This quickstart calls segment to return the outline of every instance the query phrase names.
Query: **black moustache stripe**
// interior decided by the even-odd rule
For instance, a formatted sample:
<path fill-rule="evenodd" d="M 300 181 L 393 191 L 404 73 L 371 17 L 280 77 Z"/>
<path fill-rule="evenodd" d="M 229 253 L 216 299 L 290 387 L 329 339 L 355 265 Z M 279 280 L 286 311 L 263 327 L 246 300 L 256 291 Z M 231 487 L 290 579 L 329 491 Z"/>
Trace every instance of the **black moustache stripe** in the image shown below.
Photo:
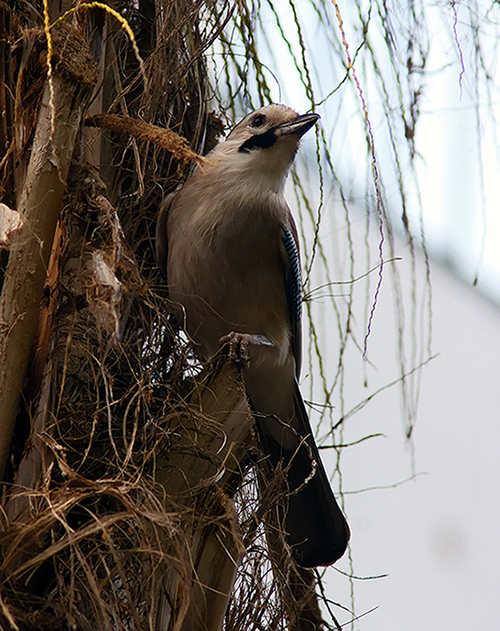
<path fill-rule="evenodd" d="M 262 134 L 253 136 L 244 142 L 239 148 L 239 152 L 249 153 L 251 150 L 261 148 L 268 148 L 275 144 L 277 137 L 273 128 Z"/>

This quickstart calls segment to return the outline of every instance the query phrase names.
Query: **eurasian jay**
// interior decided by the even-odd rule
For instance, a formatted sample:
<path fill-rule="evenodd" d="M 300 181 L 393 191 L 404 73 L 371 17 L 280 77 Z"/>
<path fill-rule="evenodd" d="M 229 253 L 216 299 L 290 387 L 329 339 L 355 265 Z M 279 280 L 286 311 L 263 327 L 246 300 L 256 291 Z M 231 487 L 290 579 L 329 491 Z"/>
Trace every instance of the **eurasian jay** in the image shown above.
<path fill-rule="evenodd" d="M 207 164 L 197 169 L 184 185 L 165 200 L 159 214 L 156 241 L 158 263 L 167 279 L 170 299 L 177 317 L 204 361 L 216 354 L 222 344 L 229 343 L 230 356 L 240 364 L 247 394 L 254 412 L 261 440 L 273 467 L 281 463 L 287 473 L 288 499 L 284 521 L 288 544 L 296 561 L 304 567 L 329 566 L 344 554 L 350 535 L 348 525 L 336 501 L 318 451 L 297 382 L 301 361 L 301 314 L 302 292 L 297 232 L 293 218 L 283 195 L 285 181 L 302 137 L 320 118 L 315 114 L 300 115 L 284 105 L 271 104 L 248 115 L 234 127 L 229 136 L 209 153 Z"/>

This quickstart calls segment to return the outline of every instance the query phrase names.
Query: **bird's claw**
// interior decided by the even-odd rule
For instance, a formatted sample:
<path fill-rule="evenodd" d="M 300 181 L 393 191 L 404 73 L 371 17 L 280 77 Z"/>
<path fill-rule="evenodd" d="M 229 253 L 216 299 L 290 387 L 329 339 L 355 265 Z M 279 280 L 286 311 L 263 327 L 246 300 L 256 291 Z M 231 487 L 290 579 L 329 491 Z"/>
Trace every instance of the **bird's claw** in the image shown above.
<path fill-rule="evenodd" d="M 219 341 L 221 345 L 225 344 L 229 344 L 229 358 L 238 366 L 242 368 L 247 367 L 251 361 L 248 352 L 248 347 L 252 342 L 253 336 L 249 334 L 231 332 L 227 335 L 221 337 Z"/>

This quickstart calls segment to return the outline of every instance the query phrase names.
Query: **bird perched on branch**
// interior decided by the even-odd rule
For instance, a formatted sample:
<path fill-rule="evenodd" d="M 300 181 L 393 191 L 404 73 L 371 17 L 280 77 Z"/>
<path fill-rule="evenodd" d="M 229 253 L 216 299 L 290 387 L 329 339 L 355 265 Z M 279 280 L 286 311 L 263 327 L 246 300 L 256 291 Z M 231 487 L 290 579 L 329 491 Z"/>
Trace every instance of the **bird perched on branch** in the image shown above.
<path fill-rule="evenodd" d="M 299 146 L 300 139 L 320 118 L 315 114 L 299 115 L 287 106 L 272 104 L 256 110 L 236 125 L 227 138 L 208 154 L 208 163 L 197 169 L 184 186 L 164 200 L 157 225 L 157 254 L 160 267 L 167 277 L 170 297 L 179 321 L 193 342 L 201 358 L 207 360 L 216 354 L 222 344 L 228 343 L 231 357 L 240 364 L 246 390 L 254 411 L 260 435 L 273 468 L 281 462 L 285 471 L 289 494 L 284 522 L 288 543 L 297 562 L 304 567 L 329 566 L 343 555 L 349 539 L 349 528 L 333 494 L 316 446 L 308 417 L 297 383 L 301 361 L 301 312 L 302 292 L 297 232 L 294 221 L 283 195 L 285 181 Z"/>

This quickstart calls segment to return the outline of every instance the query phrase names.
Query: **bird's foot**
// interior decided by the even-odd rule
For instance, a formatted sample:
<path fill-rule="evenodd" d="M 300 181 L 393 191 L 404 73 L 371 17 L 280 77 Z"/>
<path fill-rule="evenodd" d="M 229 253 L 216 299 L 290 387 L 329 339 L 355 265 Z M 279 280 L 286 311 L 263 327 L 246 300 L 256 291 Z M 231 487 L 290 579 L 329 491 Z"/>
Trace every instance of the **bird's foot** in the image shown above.
<path fill-rule="evenodd" d="M 250 358 L 248 352 L 248 348 L 252 341 L 253 335 L 233 332 L 231 332 L 227 335 L 221 337 L 219 341 L 221 345 L 228 343 L 229 345 L 229 358 L 237 365 L 242 368 L 248 366 L 250 362 Z"/>
<path fill-rule="evenodd" d="M 257 345 L 262 346 L 272 346 L 272 344 L 267 337 L 260 335 L 255 335 L 244 333 L 230 332 L 229 334 L 224 336 L 219 339 L 220 344 L 229 344 L 229 357 L 237 365 L 242 368 L 247 367 L 250 362 L 249 347 Z"/>

